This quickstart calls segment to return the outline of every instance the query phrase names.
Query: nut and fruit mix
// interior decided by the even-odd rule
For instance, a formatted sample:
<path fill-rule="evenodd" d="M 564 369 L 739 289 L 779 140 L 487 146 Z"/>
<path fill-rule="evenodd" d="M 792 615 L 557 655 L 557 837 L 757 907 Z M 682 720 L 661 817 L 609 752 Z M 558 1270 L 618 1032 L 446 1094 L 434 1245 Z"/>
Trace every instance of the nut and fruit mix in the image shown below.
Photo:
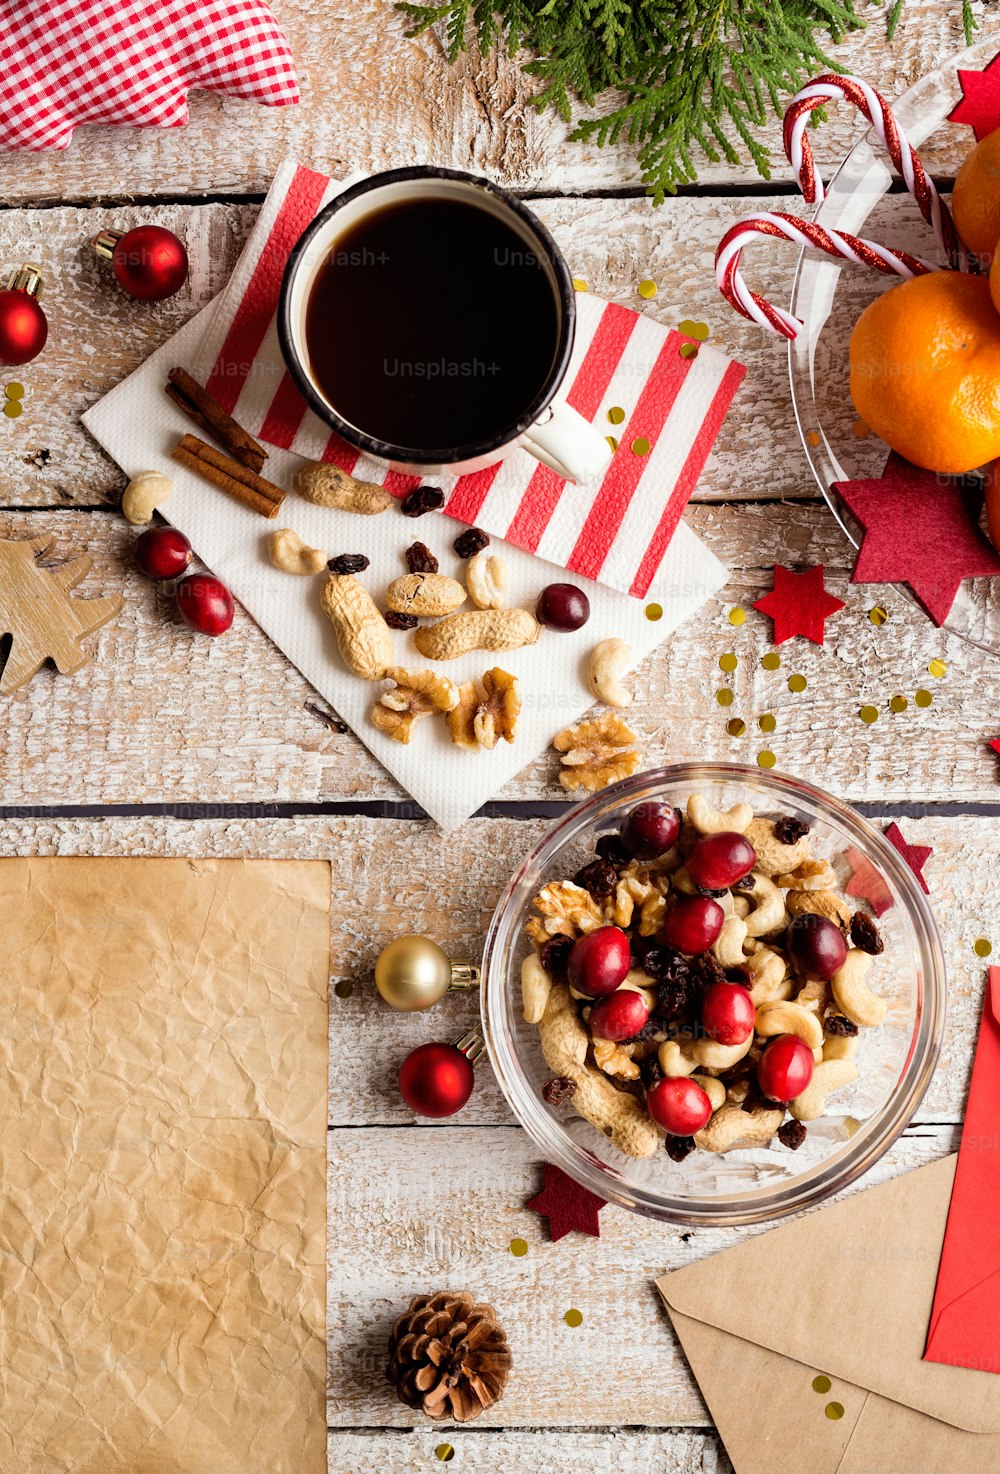
<path fill-rule="evenodd" d="M 698 1148 L 717 1153 L 778 1142 L 795 1151 L 807 1136 L 806 1124 L 827 1114 L 827 1098 L 858 1078 L 854 1056 L 860 1031 L 883 1023 L 888 1002 L 869 986 L 868 973 L 884 944 L 873 919 L 847 904 L 829 861 L 812 857 L 808 827 L 795 817 L 764 818 L 743 802 L 721 813 L 703 793 L 689 797 L 684 815 L 670 804 L 644 801 L 628 813 L 619 831 L 599 836 L 595 857 L 571 879 L 553 879 L 538 892 L 526 930 L 533 947 L 521 968 L 523 1017 L 536 1026 L 550 1076 L 541 1089 L 546 1102 L 570 1105 L 629 1156 L 651 1156 L 664 1138 L 668 1155 L 677 1163 Z"/>

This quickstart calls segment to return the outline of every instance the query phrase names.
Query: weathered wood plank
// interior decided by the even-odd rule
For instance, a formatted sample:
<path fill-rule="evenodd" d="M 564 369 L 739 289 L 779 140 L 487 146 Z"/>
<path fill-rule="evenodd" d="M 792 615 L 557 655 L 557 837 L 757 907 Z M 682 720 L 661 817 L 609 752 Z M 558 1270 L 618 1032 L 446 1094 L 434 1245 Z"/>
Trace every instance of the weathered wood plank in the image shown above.
<path fill-rule="evenodd" d="M 513 1470 L 529 1474 L 604 1474 L 611 1468 L 618 1474 L 732 1474 L 732 1468 L 716 1434 L 710 1431 L 617 1429 L 604 1431 L 576 1430 L 570 1433 L 552 1430 L 446 1429 L 426 1425 L 415 1430 L 331 1432 L 328 1442 L 329 1474 L 368 1474 L 375 1468 L 382 1474 L 422 1474 L 437 1467 L 437 1449 L 444 1441 L 453 1446 L 455 1465 L 470 1474 L 509 1474 Z"/>
<path fill-rule="evenodd" d="M 599 190 L 640 184 L 633 152 L 625 147 L 602 150 L 567 142 L 567 127 L 550 114 L 539 116 L 526 104 L 532 87 L 508 58 L 465 58 L 449 69 L 440 34 L 407 40 L 406 23 L 385 0 L 349 3 L 332 10 L 320 0 L 275 0 L 274 9 L 286 29 L 297 59 L 304 101 L 298 109 L 271 110 L 209 94 L 194 94 L 188 128 L 175 130 L 83 128 L 64 154 L 20 154 L 5 167 L 6 199 L 27 202 L 160 193 L 243 193 L 263 190 L 281 158 L 290 150 L 307 164 L 343 175 L 351 169 L 372 170 L 424 162 L 480 170 L 515 188 L 542 190 Z M 867 4 L 870 29 L 853 34 L 831 52 L 845 71 L 857 71 L 892 98 L 963 44 L 959 8 L 929 0 L 910 0 L 896 42 L 886 42 L 884 10 Z M 827 171 L 861 131 L 856 117 L 844 109 L 818 136 L 819 156 Z M 937 170 L 952 174 L 969 134 L 954 128 L 927 160 Z M 703 183 L 741 183 L 754 176 L 748 167 L 701 161 L 700 176 Z M 762 132 L 774 159 L 776 177 L 788 177 L 776 122 Z M 998 24 L 978 0 L 973 8 L 987 36 Z"/>

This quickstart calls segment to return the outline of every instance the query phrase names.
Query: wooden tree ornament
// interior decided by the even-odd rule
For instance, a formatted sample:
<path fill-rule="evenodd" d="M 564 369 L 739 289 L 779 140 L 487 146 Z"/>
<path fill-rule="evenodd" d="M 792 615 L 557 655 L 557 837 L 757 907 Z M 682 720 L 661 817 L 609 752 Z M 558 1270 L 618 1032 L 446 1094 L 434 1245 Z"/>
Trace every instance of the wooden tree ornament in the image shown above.
<path fill-rule="evenodd" d="M 16 541 L 0 540 L 0 634 L 13 636 L 9 655 L 0 677 L 0 695 L 10 694 L 28 682 L 50 659 L 61 674 L 73 674 L 93 657 L 80 643 L 88 635 L 103 627 L 120 612 L 124 602 L 121 596 L 80 599 L 71 597 L 70 592 L 85 578 L 93 562 L 85 555 L 57 565 L 43 565 L 39 560 L 54 544 L 50 535 Z"/>

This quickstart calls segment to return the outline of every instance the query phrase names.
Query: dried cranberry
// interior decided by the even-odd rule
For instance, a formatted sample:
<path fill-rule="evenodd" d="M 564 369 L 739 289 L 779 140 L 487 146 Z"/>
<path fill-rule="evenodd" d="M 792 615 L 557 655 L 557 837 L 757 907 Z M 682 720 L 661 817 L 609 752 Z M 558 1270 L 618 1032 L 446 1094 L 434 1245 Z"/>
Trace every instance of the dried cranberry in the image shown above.
<path fill-rule="evenodd" d="M 577 1088 L 577 1082 L 567 1077 L 556 1077 L 545 1082 L 542 1087 L 541 1092 L 543 1098 L 547 1104 L 557 1106 L 569 1101 L 575 1095 Z"/>
<path fill-rule="evenodd" d="M 794 845 L 809 832 L 810 825 L 793 816 L 782 816 L 774 822 L 774 834 L 779 843 L 786 845 Z"/>
<path fill-rule="evenodd" d="M 617 870 L 606 861 L 598 859 L 579 870 L 574 879 L 575 884 L 585 889 L 596 899 L 603 899 L 611 895 L 615 889 L 618 881 Z"/>
<path fill-rule="evenodd" d="M 392 611 L 387 611 L 384 616 L 385 622 L 390 628 L 398 630 L 412 630 L 418 626 L 418 618 L 411 614 Z"/>
<path fill-rule="evenodd" d="M 666 1138 L 665 1149 L 671 1160 L 677 1163 L 683 1162 L 697 1147 L 694 1138 L 689 1136 L 684 1137 L 669 1135 Z"/>
<path fill-rule="evenodd" d="M 561 934 L 553 937 L 542 945 L 539 952 L 539 960 L 544 970 L 548 973 L 559 973 L 565 971 L 569 955 L 573 945 L 573 938 Z"/>
<path fill-rule="evenodd" d="M 825 1029 L 828 1034 L 835 1037 L 856 1037 L 859 1032 L 858 1025 L 842 1014 L 833 1014 L 825 1020 Z"/>
<path fill-rule="evenodd" d="M 878 929 L 871 917 L 862 912 L 856 912 L 852 918 L 850 926 L 850 933 L 852 944 L 857 948 L 872 955 L 878 955 L 884 951 L 884 942 Z"/>
<path fill-rule="evenodd" d="M 342 554 L 329 560 L 327 567 L 333 573 L 343 575 L 352 574 L 363 571 L 369 567 L 370 561 L 366 556 L 359 554 Z"/>
<path fill-rule="evenodd" d="M 489 545 L 490 539 L 486 533 L 476 527 L 471 527 L 457 537 L 453 544 L 454 550 L 460 559 L 468 559 L 476 555 Z"/>
<path fill-rule="evenodd" d="M 632 862 L 632 856 L 623 844 L 618 834 L 612 832 L 600 836 L 596 842 L 595 849 L 597 855 L 620 870 Z"/>
<path fill-rule="evenodd" d="M 787 1148 L 793 1151 L 797 1151 L 807 1137 L 807 1129 L 799 1120 L 789 1119 L 778 1129 L 777 1136 L 779 1141 Z"/>
<path fill-rule="evenodd" d="M 409 517 L 419 517 L 430 511 L 441 509 L 444 503 L 444 496 L 440 489 L 432 486 L 420 486 L 407 494 L 400 503 L 400 508 L 403 515 Z"/>
<path fill-rule="evenodd" d="M 405 559 L 410 573 L 437 573 L 439 568 L 439 561 L 431 552 L 424 543 L 418 541 L 411 544 L 405 551 Z"/>

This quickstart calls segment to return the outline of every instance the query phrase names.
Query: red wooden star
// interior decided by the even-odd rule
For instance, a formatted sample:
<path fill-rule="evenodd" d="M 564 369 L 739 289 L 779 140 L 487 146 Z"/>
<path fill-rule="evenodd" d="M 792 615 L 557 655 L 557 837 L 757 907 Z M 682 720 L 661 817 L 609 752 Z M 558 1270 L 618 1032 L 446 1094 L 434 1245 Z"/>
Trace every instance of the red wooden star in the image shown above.
<path fill-rule="evenodd" d="M 780 565 L 774 565 L 773 591 L 754 603 L 753 607 L 771 617 L 774 623 L 774 643 L 779 644 L 797 635 L 802 635 L 820 645 L 824 644 L 824 625 L 826 618 L 844 607 L 844 603 L 825 591 L 822 564 L 797 573 Z"/>
<path fill-rule="evenodd" d="M 1000 574 L 1000 558 L 978 528 L 982 499 L 981 487 L 966 478 L 949 478 L 915 467 L 892 452 L 881 477 L 833 483 L 865 531 L 852 578 L 853 583 L 904 582 L 937 626 L 944 624 L 963 579 Z"/>
<path fill-rule="evenodd" d="M 885 829 L 885 836 L 898 851 L 917 879 L 925 893 L 929 894 L 929 889 L 922 873 L 925 864 L 933 852 L 932 846 L 910 845 L 904 838 L 897 824 L 894 822 Z"/>
<path fill-rule="evenodd" d="M 878 919 L 895 904 L 887 884 L 881 874 L 872 863 L 862 852 L 851 846 L 846 850 L 846 857 L 852 871 L 852 875 L 844 889 L 847 896 L 868 901 Z"/>
<path fill-rule="evenodd" d="M 948 121 L 969 125 L 978 143 L 1000 125 L 1000 53 L 981 71 L 958 70 L 958 78 L 964 96 L 948 116 Z"/>
<path fill-rule="evenodd" d="M 551 1242 L 556 1242 L 573 1229 L 595 1237 L 600 1237 L 598 1214 L 606 1204 L 604 1200 L 580 1185 L 554 1165 L 544 1163 L 545 1188 L 525 1205 L 549 1219 Z"/>

